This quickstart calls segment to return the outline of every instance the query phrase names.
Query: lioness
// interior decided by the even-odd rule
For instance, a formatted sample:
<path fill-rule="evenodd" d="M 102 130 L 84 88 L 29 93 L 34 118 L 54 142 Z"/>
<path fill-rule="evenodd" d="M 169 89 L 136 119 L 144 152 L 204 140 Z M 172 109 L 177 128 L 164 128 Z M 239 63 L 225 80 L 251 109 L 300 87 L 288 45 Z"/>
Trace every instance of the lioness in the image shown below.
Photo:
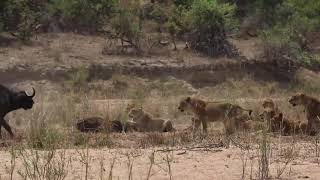
<path fill-rule="evenodd" d="M 186 111 L 190 111 L 196 115 L 196 118 L 193 119 L 195 127 L 200 125 L 200 123 L 196 121 L 200 121 L 202 124 L 204 132 L 207 132 L 207 122 L 209 122 L 222 121 L 225 127 L 227 134 L 228 134 L 232 133 L 239 124 L 240 122 L 237 121 L 238 117 L 242 116 L 244 111 L 249 112 L 249 116 L 250 114 L 251 116 L 252 110 L 247 110 L 237 105 L 229 104 L 231 103 L 211 102 L 206 102 L 199 99 L 188 97 L 181 101 L 179 106 L 178 109 L 182 112 Z"/>
<path fill-rule="evenodd" d="M 264 101 L 262 105 L 264 109 L 264 111 L 260 114 L 260 118 L 267 121 L 269 128 L 268 126 L 269 131 L 274 132 L 279 132 L 283 135 L 289 135 L 295 133 L 305 133 L 306 128 L 306 124 L 304 122 L 298 121 L 290 121 L 289 119 L 285 118 L 283 114 L 279 109 L 277 105 L 270 99 L 268 99 Z"/>
<path fill-rule="evenodd" d="M 277 113 L 281 112 L 280 111 L 278 107 L 274 102 L 272 99 L 265 99 L 262 104 L 262 106 L 264 109 L 265 110 L 272 110 L 276 112 Z"/>
<path fill-rule="evenodd" d="M 320 103 L 317 99 L 306 95 L 302 93 L 299 93 L 294 95 L 289 99 L 289 103 L 293 106 L 301 105 L 304 106 L 306 114 L 307 120 L 308 121 L 306 130 L 309 135 L 314 135 L 318 133 L 319 132 L 320 124 L 320 119 L 319 121 L 320 113 Z"/>
<path fill-rule="evenodd" d="M 128 114 L 129 117 L 133 119 L 131 120 L 136 123 L 136 126 L 140 131 L 145 132 L 151 132 L 155 131 L 162 132 L 169 132 L 174 130 L 172 123 L 170 120 L 166 120 L 158 118 L 153 118 L 151 114 L 147 112 L 143 111 L 143 109 L 141 108 L 132 108 Z"/>

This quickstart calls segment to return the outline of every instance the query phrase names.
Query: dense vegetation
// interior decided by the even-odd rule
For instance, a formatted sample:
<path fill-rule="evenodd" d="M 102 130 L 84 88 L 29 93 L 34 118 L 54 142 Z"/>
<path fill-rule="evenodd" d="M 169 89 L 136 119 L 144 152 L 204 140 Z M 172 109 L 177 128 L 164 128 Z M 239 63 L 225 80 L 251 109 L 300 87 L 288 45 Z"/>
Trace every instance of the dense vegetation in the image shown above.
<path fill-rule="evenodd" d="M 23 41 L 28 41 L 35 33 L 44 32 L 51 32 L 72 31 L 78 33 L 102 33 L 109 39 L 116 41 L 121 41 L 122 45 L 129 44 L 139 53 L 147 52 L 151 49 L 162 44 L 165 38 L 176 47 L 176 40 L 182 40 L 187 41 L 190 47 L 195 50 L 211 56 L 231 56 L 235 54 L 235 49 L 227 42 L 227 34 L 235 34 L 257 36 L 263 39 L 265 56 L 271 60 L 284 60 L 289 59 L 309 65 L 316 63 L 318 58 L 309 53 L 309 43 L 310 37 L 320 26 L 320 0 L 314 0 L 187 0 L 152 0 L 148 1 L 124 0 L 1 0 L 0 5 L 0 30 L 9 32 Z M 255 33 L 250 32 L 253 28 Z"/>

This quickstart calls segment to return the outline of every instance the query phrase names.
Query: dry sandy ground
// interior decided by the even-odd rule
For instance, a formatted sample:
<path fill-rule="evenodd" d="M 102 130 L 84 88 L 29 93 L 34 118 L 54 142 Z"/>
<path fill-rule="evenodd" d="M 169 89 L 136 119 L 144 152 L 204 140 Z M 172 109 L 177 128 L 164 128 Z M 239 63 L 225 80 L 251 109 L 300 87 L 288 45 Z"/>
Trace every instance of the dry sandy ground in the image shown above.
<path fill-rule="evenodd" d="M 155 162 L 152 167 L 151 174 L 151 179 L 169 179 L 169 173 L 167 161 L 165 160 L 168 154 L 170 162 L 173 179 L 195 180 L 230 179 L 241 179 L 243 167 L 245 167 L 245 179 L 250 179 L 250 173 L 255 179 L 258 166 L 255 151 L 245 152 L 236 147 L 232 147 L 228 149 L 210 149 L 213 151 L 203 151 L 179 150 L 171 152 L 155 152 Z M 100 179 L 101 173 L 104 179 L 108 179 L 113 159 L 116 159 L 112 173 L 113 179 L 128 179 L 129 174 L 128 161 L 128 153 L 133 164 L 132 173 L 132 179 L 146 179 L 150 165 L 150 160 L 149 158 L 152 153 L 151 149 L 106 149 L 89 149 L 89 168 L 88 179 Z M 286 167 L 281 177 L 283 179 L 319 179 L 320 175 L 320 165 L 317 164 L 313 155 L 308 152 L 308 145 L 303 145 L 303 151 L 301 148 L 298 154 Z M 80 154 L 85 152 L 85 150 L 67 150 L 65 161 L 71 160 L 67 167 L 67 175 L 66 179 L 84 179 L 85 175 L 85 166 L 81 161 Z M 0 154 L 1 157 L 0 168 L 1 179 L 10 179 L 6 169 L 10 166 L 10 155 L 8 151 L 1 151 Z M 284 165 L 278 163 L 273 157 L 271 160 L 271 174 L 273 180 L 277 174 L 277 170 L 281 169 Z M 18 170 L 23 170 L 21 162 L 17 158 L 17 164 L 13 179 L 21 179 L 21 176 L 17 174 Z M 242 159 L 247 159 L 245 166 Z M 272 151 L 273 156 L 278 151 Z M 103 162 L 103 167 L 101 172 L 101 162 Z"/>

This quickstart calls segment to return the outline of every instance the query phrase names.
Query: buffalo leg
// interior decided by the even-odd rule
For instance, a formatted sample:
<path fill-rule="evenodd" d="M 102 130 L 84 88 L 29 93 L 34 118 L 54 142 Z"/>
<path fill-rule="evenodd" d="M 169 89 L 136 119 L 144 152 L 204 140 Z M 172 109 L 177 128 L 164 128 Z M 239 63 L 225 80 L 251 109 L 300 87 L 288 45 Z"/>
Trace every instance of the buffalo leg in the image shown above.
<path fill-rule="evenodd" d="M 10 126 L 9 125 L 6 121 L 2 120 L 1 125 L 2 126 L 3 126 L 10 135 L 12 137 L 14 137 L 13 133 Z"/>
<path fill-rule="evenodd" d="M 2 139 L 2 135 L 1 131 L 2 127 L 1 118 L 0 121 L 0 139 Z M 2 121 L 4 121 L 3 119 Z"/>

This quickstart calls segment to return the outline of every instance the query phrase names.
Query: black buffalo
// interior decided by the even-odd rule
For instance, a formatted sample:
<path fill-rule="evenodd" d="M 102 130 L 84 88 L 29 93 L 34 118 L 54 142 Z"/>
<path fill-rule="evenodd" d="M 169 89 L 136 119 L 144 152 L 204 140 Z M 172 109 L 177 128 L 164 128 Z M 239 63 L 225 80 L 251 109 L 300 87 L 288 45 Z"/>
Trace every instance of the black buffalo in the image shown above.
<path fill-rule="evenodd" d="M 28 94 L 24 91 L 19 91 L 19 92 L 11 90 L 4 86 L 0 84 L 0 139 L 1 137 L 1 127 L 3 127 L 8 131 L 12 138 L 14 136 L 12 132 L 11 128 L 8 123 L 4 120 L 4 118 L 9 112 L 22 108 L 25 110 L 30 109 L 32 108 L 34 103 L 33 98 L 35 95 L 35 91 L 33 87 L 33 91 L 32 95 L 26 95 Z"/>
<path fill-rule="evenodd" d="M 133 131 L 137 131 L 137 129 L 134 124 L 127 122 L 122 122 L 118 120 L 113 120 L 109 121 L 109 122 L 100 117 L 88 117 L 90 118 L 81 119 L 77 121 L 76 126 L 77 129 L 82 132 L 100 132 L 104 130 L 105 130 L 108 132 L 114 132 L 121 133 L 122 131 L 126 132 Z"/>

